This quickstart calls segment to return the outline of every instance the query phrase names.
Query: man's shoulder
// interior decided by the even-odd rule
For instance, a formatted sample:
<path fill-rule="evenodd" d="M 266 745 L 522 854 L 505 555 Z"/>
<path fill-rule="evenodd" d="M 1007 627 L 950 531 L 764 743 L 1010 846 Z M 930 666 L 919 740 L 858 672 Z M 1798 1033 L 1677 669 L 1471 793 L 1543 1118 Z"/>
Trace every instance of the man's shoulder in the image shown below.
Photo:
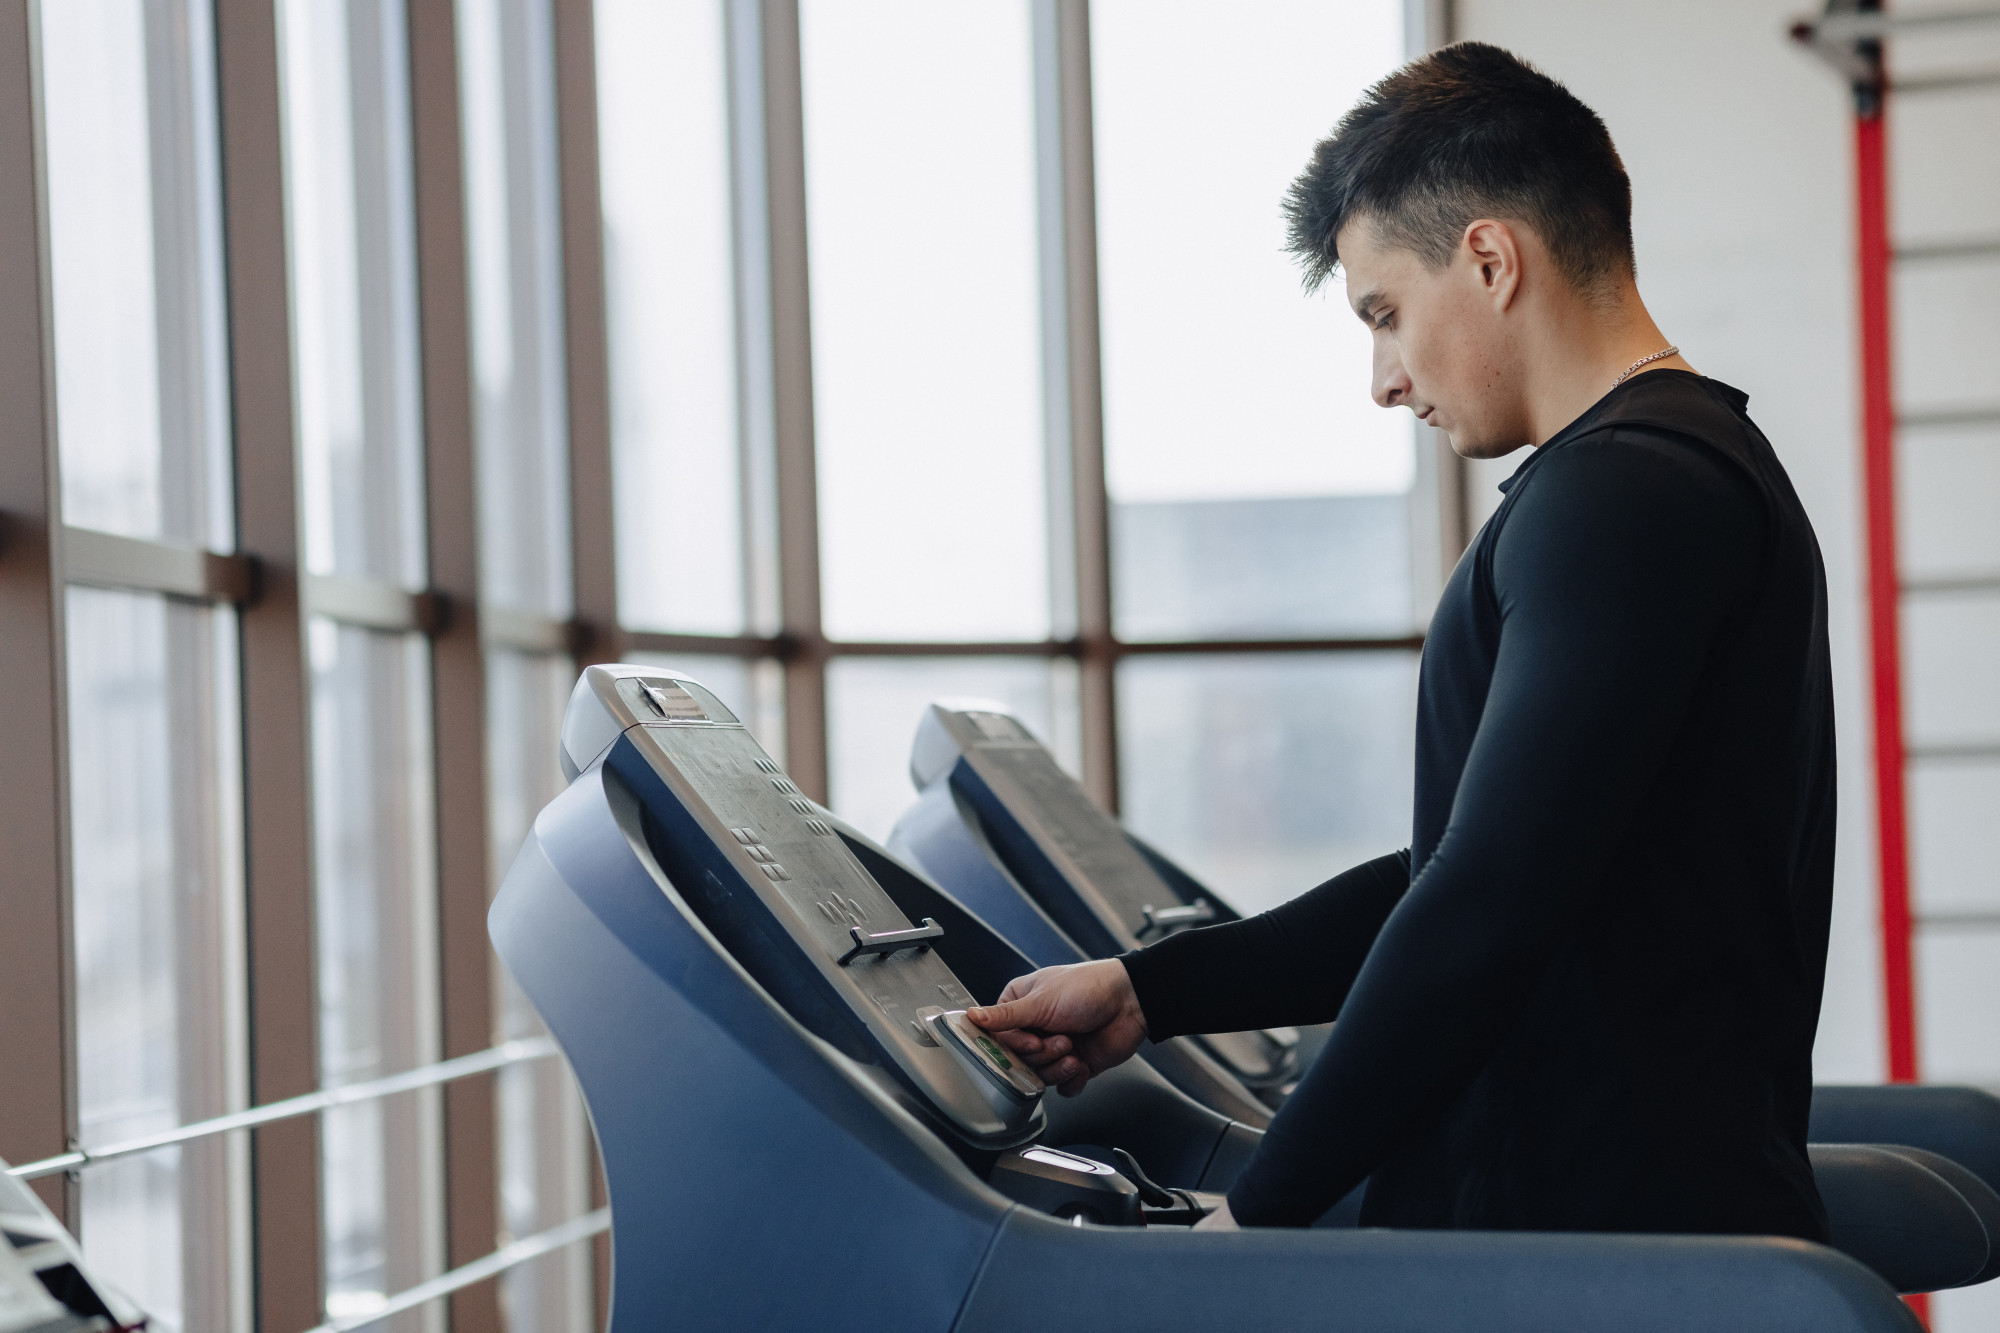
<path fill-rule="evenodd" d="M 1768 526 L 1768 501 L 1751 429 L 1735 411 L 1696 385 L 1681 384 L 1649 392 L 1649 402 L 1624 402 L 1567 438 L 1552 443 L 1522 473 L 1494 535 L 1496 545 L 1553 545 L 1566 550 L 1581 542 L 1606 551 L 1633 546 L 1670 549 L 1683 540 L 1757 542 Z"/>
<path fill-rule="evenodd" d="M 1579 429 L 1548 446 L 1530 475 L 1539 474 L 1539 491 L 1566 490 L 1575 485 L 1616 490 L 1636 487 L 1664 501 L 1668 493 L 1690 487 L 1689 499 L 1720 489 L 1750 500 L 1760 499 L 1770 450 L 1744 411 L 1747 397 L 1731 387 L 1688 372 L 1666 371 L 1641 377 L 1652 382 L 1625 386 Z M 1559 475 L 1568 478 L 1569 486 L 1553 484 Z"/>
<path fill-rule="evenodd" d="M 1732 461 L 1747 465 L 1757 431 L 1747 415 L 1747 395 L 1727 384 L 1686 371 L 1664 370 L 1642 374 L 1617 390 L 1575 439 L 1588 439 L 1616 433 L 1676 436 L 1699 441 L 1723 451 Z"/>

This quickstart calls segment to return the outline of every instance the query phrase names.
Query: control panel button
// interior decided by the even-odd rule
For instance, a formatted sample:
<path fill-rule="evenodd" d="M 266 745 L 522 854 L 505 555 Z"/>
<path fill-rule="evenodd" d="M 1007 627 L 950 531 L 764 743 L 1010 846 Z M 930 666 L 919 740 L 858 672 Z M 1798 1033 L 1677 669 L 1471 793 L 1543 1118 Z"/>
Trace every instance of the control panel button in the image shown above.
<path fill-rule="evenodd" d="M 828 921 L 844 926 L 859 925 L 869 920 L 869 914 L 865 906 L 858 901 L 835 892 L 825 900 L 816 902 L 815 906 Z"/>

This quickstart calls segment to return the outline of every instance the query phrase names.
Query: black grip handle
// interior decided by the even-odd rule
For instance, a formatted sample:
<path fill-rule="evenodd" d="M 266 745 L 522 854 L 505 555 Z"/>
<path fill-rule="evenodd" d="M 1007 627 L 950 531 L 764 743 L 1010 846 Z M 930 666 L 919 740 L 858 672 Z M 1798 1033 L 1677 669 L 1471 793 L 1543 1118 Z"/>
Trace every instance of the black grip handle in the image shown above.
<path fill-rule="evenodd" d="M 1155 1208 L 1172 1208 L 1180 1205 L 1182 1201 L 1173 1193 L 1151 1180 L 1130 1151 L 1115 1147 L 1112 1151 L 1122 1172 L 1138 1190 L 1142 1203 Z"/>
<path fill-rule="evenodd" d="M 868 954 L 891 954 L 906 949 L 928 949 L 932 942 L 943 937 L 944 929 L 928 916 L 919 927 L 870 935 L 864 934 L 859 926 L 850 927 L 849 933 L 854 945 L 837 960 L 844 967 L 857 957 Z"/>

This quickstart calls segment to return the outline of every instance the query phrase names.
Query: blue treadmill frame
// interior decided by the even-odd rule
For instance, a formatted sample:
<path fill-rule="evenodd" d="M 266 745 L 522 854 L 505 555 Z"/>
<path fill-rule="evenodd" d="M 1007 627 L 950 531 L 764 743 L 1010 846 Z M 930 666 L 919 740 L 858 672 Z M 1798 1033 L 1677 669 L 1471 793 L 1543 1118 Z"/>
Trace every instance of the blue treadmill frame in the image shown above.
<path fill-rule="evenodd" d="M 1330 1330 L 1825 1330 L 1873 1333 L 1921 1327 L 1888 1287 L 1860 1263 L 1820 1246 L 1782 1239 L 1348 1231 L 1249 1231 L 1237 1234 L 1067 1225 L 1001 1197 L 854 1062 L 798 1024 L 714 939 L 660 871 L 602 759 L 543 811 L 490 911 L 493 944 L 562 1046 L 579 1081 L 602 1153 L 614 1222 L 611 1328 L 617 1333 L 659 1329 L 1010 1330 L 1055 1319 L 1101 1329 L 1214 1326 Z"/>

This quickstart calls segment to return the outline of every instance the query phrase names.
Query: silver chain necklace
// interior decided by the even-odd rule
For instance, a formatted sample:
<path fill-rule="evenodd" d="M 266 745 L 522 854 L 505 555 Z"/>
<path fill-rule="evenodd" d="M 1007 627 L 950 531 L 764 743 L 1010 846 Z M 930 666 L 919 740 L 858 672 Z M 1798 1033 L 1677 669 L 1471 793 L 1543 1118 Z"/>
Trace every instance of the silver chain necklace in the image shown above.
<path fill-rule="evenodd" d="M 1614 390 L 1638 370 L 1650 363 L 1678 355 L 1678 347 L 1669 346 L 1661 350 L 1637 360 L 1615 379 L 1610 387 Z"/>

